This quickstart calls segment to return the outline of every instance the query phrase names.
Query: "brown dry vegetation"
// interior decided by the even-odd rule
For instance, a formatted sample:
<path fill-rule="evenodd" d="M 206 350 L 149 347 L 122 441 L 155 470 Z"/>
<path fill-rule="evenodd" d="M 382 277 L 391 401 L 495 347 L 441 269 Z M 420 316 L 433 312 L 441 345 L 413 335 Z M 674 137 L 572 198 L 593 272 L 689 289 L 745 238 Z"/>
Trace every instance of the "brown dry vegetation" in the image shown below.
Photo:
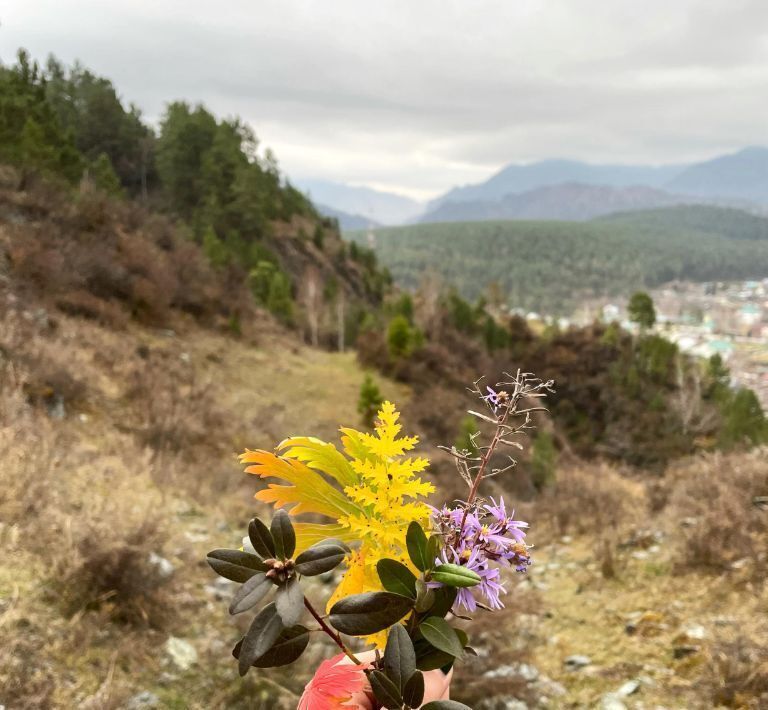
<path fill-rule="evenodd" d="M 162 707 L 290 707 L 309 668 L 239 680 L 228 653 L 236 634 L 222 600 L 229 588 L 211 586 L 215 578 L 203 561 L 208 548 L 235 545 L 255 508 L 251 497 L 257 483 L 241 474 L 234 454 L 246 446 L 268 448 L 289 433 L 311 432 L 334 439 L 339 421 L 357 425 L 356 398 L 363 375 L 351 355 L 335 355 L 304 349 L 265 319 L 259 325 L 265 347 L 256 347 L 182 321 L 173 322 L 179 335 L 127 325 L 120 333 L 83 319 L 22 306 L 13 298 L 0 319 L 0 482 L 0 702 L 8 708 L 124 707 L 130 698 L 145 688 L 159 696 Z M 173 667 L 164 646 L 170 635 L 187 639 L 198 652 L 198 662 L 185 671 Z M 406 391 L 383 382 L 384 394 L 403 402 Z M 158 556 L 174 565 L 170 575 L 159 566 Z M 307 661 L 316 663 L 325 651 L 321 645 Z"/>
<path fill-rule="evenodd" d="M 131 325 L 119 333 L 82 319 L 21 309 L 17 301 L 2 318 L 0 519 L 3 561 L 0 567 L 0 683 L 7 708 L 123 707 L 142 689 L 157 694 L 163 707 L 291 707 L 311 667 L 332 650 L 319 645 L 297 669 L 257 674 L 241 682 L 227 654 L 236 632 L 226 614 L 226 588 L 216 589 L 202 559 L 209 547 L 235 544 L 253 508 L 253 482 L 240 475 L 232 454 L 246 445 L 268 447 L 288 434 L 308 431 L 333 440 L 337 421 L 356 423 L 355 403 L 362 376 L 352 355 L 336 355 L 299 347 L 273 327 L 260 348 L 182 323 L 176 336 Z M 498 615 L 480 615 L 473 632 L 480 658 L 458 667 L 455 695 L 479 708 L 495 708 L 515 697 L 534 707 L 590 707 L 630 678 L 643 677 L 641 691 L 624 702 L 695 708 L 720 703 L 735 707 L 760 707 L 765 693 L 766 595 L 758 581 L 766 550 L 765 512 L 751 502 L 766 486 L 765 451 L 723 457 L 713 455 L 680 463 L 664 477 L 652 479 L 603 465 L 564 465 L 555 485 L 520 513 L 534 523 L 535 563 L 528 576 L 509 578 L 508 610 Z M 170 662 L 164 646 L 170 635 L 186 639 L 198 650 L 198 662 L 183 672 Z M 704 625 L 707 635 L 688 658 L 674 659 L 673 650 L 687 624 Z M 562 661 L 574 652 L 590 655 L 593 665 L 584 671 L 566 672 Z M 169 560 L 176 569 L 166 577 L 151 560 L 153 553 Z M 407 404 L 407 391 L 384 382 L 385 394 Z M 701 556 L 706 539 L 721 557 Z M 639 618 L 637 633 L 626 633 L 627 620 Z M 511 486 L 497 479 L 497 493 Z"/>
<path fill-rule="evenodd" d="M 254 508 L 251 496 L 257 484 L 240 473 L 233 454 L 246 446 L 270 448 L 288 434 L 309 433 L 334 441 L 339 423 L 357 425 L 356 401 L 363 376 L 353 353 L 333 354 L 304 347 L 257 311 L 243 324 L 252 335 L 238 338 L 204 327 L 189 313 L 171 307 L 164 330 L 141 325 L 127 316 L 119 322 L 53 310 L 52 301 L 19 291 L 3 294 L 0 337 L 0 702 L 8 708 L 125 708 L 139 691 L 151 691 L 166 708 L 292 708 L 312 667 L 333 651 L 318 644 L 297 667 L 239 678 L 228 654 L 240 624 L 226 616 L 227 586 L 218 585 L 202 560 L 208 548 L 236 545 Z M 555 484 L 517 509 L 531 523 L 536 562 L 528 575 L 509 577 L 506 612 L 479 616 L 472 628 L 480 657 L 457 668 L 454 696 L 481 710 L 493 710 L 517 699 L 533 707 L 592 707 L 628 680 L 642 679 L 638 693 L 622 700 L 629 707 L 764 707 L 768 701 L 766 561 L 768 514 L 759 502 L 768 492 L 768 454 L 759 450 L 726 456 L 714 454 L 678 462 L 663 475 L 580 461 L 563 451 Z M 404 407 L 406 425 L 424 437 L 426 452 L 435 459 L 441 498 L 460 493 L 454 474 L 433 447 L 454 440 L 464 396 L 437 386 L 412 399 L 407 388 L 381 379 L 383 393 Z M 174 666 L 165 648 L 169 637 L 183 638 L 197 650 L 197 661 L 185 670 Z M 524 460 L 513 479 L 493 479 L 493 493 L 530 492 Z M 582 671 L 566 671 L 563 659 L 578 653 L 589 655 L 593 663 Z M 685 636 L 692 624 L 704 627 L 702 639 Z M 679 646 L 693 647 L 684 658 L 673 655 Z M 172 574 L 159 565 L 158 556 L 173 564 Z M 315 587 L 311 593 L 323 600 L 329 590 Z"/>

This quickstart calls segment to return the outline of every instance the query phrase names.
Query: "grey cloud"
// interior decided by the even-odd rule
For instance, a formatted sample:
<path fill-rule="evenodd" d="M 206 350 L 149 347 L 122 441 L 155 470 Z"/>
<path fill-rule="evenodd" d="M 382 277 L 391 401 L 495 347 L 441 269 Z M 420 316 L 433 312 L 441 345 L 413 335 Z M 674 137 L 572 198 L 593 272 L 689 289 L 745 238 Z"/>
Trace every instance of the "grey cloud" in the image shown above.
<path fill-rule="evenodd" d="M 0 14 L 0 56 L 6 61 L 16 46 L 25 45 L 39 58 L 50 50 L 68 61 L 76 58 L 113 79 L 125 98 L 136 102 L 153 120 L 160 116 L 166 101 L 178 98 L 204 102 L 219 115 L 241 115 L 274 150 L 289 174 L 369 184 L 422 195 L 482 177 L 507 162 L 559 156 L 601 161 L 672 162 L 700 158 L 751 143 L 767 143 L 763 118 L 768 108 L 768 4 L 761 0 L 613 0 L 473 0 L 394 0 L 376 4 L 353 1 L 235 0 L 225 3 L 136 0 L 130 4 L 75 0 L 48 0 L 36 4 L 7 0 Z"/>

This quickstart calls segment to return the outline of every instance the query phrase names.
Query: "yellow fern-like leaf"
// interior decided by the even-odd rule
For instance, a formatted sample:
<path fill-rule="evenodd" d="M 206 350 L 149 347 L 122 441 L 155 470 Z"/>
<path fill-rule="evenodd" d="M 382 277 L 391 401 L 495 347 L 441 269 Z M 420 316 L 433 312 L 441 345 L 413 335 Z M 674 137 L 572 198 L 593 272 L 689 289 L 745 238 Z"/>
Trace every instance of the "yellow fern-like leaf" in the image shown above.
<path fill-rule="evenodd" d="M 264 478 L 278 478 L 293 484 L 288 486 L 269 484 L 268 488 L 257 493 L 255 498 L 271 503 L 276 507 L 294 504 L 290 512 L 294 514 L 307 513 L 318 513 L 337 519 L 342 515 L 353 514 L 360 509 L 339 490 L 331 485 L 319 474 L 300 461 L 276 455 L 270 452 L 260 450 L 252 451 L 248 450 L 240 456 L 241 463 L 252 463 L 244 471 Z"/>
<path fill-rule="evenodd" d="M 333 537 L 360 544 L 347 558 L 347 570 L 328 603 L 328 609 L 338 600 L 353 594 L 382 589 L 375 565 L 384 557 L 395 558 L 412 568 L 406 552 L 405 536 L 409 523 L 414 520 L 426 525 L 430 513 L 422 499 L 434 491 L 432 484 L 421 480 L 416 475 L 428 466 L 427 458 L 405 456 L 419 442 L 416 437 L 400 436 L 399 414 L 392 403 L 386 402 L 381 406 L 373 435 L 348 428 L 341 428 L 343 453 L 331 444 L 311 437 L 291 437 L 278 446 L 281 455 L 263 451 L 246 451 L 241 457 L 241 462 L 250 464 L 246 471 L 264 478 L 282 479 L 287 485 L 272 484 L 255 495 L 258 499 L 278 507 L 291 506 L 290 514 L 312 513 L 324 515 L 334 521 L 330 523 L 295 523 L 299 551 L 327 537 Z M 387 637 L 385 632 L 366 639 L 381 646 Z"/>

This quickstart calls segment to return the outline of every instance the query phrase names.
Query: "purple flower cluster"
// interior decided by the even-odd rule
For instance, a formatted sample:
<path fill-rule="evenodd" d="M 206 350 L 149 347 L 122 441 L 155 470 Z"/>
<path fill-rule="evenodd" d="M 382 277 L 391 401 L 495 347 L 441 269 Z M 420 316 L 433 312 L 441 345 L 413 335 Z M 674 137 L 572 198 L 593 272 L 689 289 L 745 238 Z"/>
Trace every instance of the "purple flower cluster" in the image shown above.
<path fill-rule="evenodd" d="M 478 603 L 475 592 L 483 596 L 491 609 L 499 609 L 504 607 L 499 595 L 507 591 L 500 582 L 501 572 L 498 565 L 514 567 L 518 572 L 524 572 L 531 563 L 523 530 L 529 526 L 526 522 L 513 520 L 514 511 L 508 516 L 502 497 L 497 504 L 492 498 L 491 505 L 485 505 L 466 512 L 463 508 L 451 509 L 444 507 L 440 509 L 433 508 L 433 518 L 437 531 L 445 541 L 438 563 L 451 563 L 465 566 L 481 576 L 481 583 L 475 587 L 459 588 L 456 602 L 471 612 L 476 610 Z"/>

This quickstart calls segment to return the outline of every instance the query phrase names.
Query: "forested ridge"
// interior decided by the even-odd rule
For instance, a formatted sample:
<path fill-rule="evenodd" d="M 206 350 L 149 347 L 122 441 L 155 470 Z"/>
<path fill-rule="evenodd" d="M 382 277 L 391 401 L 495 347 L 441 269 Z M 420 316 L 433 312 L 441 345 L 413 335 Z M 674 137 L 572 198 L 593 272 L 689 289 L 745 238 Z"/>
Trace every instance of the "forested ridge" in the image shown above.
<path fill-rule="evenodd" d="M 428 224 L 376 229 L 376 252 L 399 284 L 415 288 L 426 271 L 435 271 L 471 300 L 480 296 L 490 282 L 496 282 L 507 296 L 510 305 L 549 313 L 570 314 L 583 300 L 597 296 L 622 296 L 640 288 L 651 288 L 672 280 L 711 281 L 764 277 L 768 270 L 768 219 L 732 209 L 703 206 L 682 206 L 614 215 L 589 222 L 517 221 Z M 365 232 L 349 232 L 347 237 L 362 243 L 367 237 Z"/>
<path fill-rule="evenodd" d="M 122 231 L 154 232 L 143 248 L 145 261 L 152 261 L 149 243 L 167 251 L 169 242 L 194 244 L 207 263 L 203 271 L 234 289 L 245 286 L 255 304 L 269 310 L 285 324 L 303 329 L 312 342 L 354 340 L 356 329 L 367 310 L 380 302 L 389 279 L 366 249 L 348 246 L 341 238 L 336 222 L 321 215 L 310 201 L 283 176 L 270 149 L 262 149 L 251 127 L 238 118 L 219 119 L 202 105 L 178 101 L 168 103 L 157 130 L 145 122 L 137 106 L 126 106 L 110 81 L 77 64 L 68 68 L 51 56 L 42 67 L 21 49 L 14 65 L 0 66 L 0 162 L 11 169 L 2 182 L 11 190 L 5 201 L 16 202 L 27 220 L 40 213 L 59 214 L 68 200 L 80 213 L 77 221 L 56 235 L 44 230 L 36 252 L 70 255 L 87 231 L 102 230 L 110 234 L 97 244 L 102 257 L 98 272 L 83 259 L 66 262 L 66 267 L 86 269 L 75 281 L 91 296 L 113 296 L 132 289 L 124 284 L 125 270 L 163 290 L 163 277 L 147 277 L 148 265 L 137 268 L 124 262 L 125 249 L 119 248 L 114 236 Z M 243 313 L 241 297 L 220 298 L 219 309 L 237 332 Z M 45 257 L 31 255 L 29 247 L 15 258 L 32 270 L 45 271 Z M 129 306 L 135 314 L 141 299 L 129 298 Z M 107 287 L 94 284 L 111 270 Z M 61 214 L 55 225 L 68 225 Z M 158 219 L 168 226 L 158 230 Z M 166 296 L 171 305 L 179 298 Z M 163 230 L 174 236 L 157 236 Z"/>

